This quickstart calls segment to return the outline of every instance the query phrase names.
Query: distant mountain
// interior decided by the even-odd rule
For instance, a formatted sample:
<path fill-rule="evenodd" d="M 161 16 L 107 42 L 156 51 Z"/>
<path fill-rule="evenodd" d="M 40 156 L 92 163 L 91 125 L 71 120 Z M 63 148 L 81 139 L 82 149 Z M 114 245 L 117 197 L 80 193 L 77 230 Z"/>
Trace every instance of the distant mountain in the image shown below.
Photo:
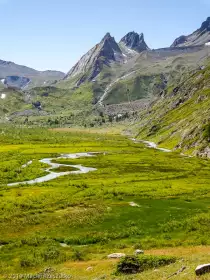
<path fill-rule="evenodd" d="M 43 71 L 38 71 L 34 69 L 24 66 L 13 63 L 15 62 L 10 62 L 2 60 L 0 60 L 0 79 L 5 86 L 18 88 L 22 88 L 28 85 L 29 87 L 48 85 L 54 82 L 63 78 L 64 78 L 65 74 L 61 72 L 57 71 L 49 71 L 51 70 Z"/>
<path fill-rule="evenodd" d="M 149 48 L 145 42 L 144 39 L 144 35 L 143 33 L 139 34 L 135 32 L 130 32 L 122 38 L 119 44 L 129 49 L 128 50 L 129 53 L 129 50 L 133 50 L 139 53 L 146 50 L 149 50 Z"/>
<path fill-rule="evenodd" d="M 113 37 L 111 37 L 110 33 L 107 33 L 104 37 L 99 44 L 95 45 L 92 49 L 88 51 L 66 75 L 65 79 L 70 79 L 75 78 L 76 80 L 76 85 L 78 86 L 84 82 L 86 81 L 90 81 L 94 80 L 101 71 L 103 69 L 104 65 L 108 66 L 113 62 L 120 62 L 124 60 L 122 52 L 120 48 Z"/>
<path fill-rule="evenodd" d="M 176 39 L 171 46 L 172 47 L 179 47 L 188 46 L 203 45 L 208 42 L 210 42 L 210 17 L 208 17 L 207 20 L 202 23 L 201 27 L 191 34 L 186 36 L 184 35 L 181 36 Z"/>

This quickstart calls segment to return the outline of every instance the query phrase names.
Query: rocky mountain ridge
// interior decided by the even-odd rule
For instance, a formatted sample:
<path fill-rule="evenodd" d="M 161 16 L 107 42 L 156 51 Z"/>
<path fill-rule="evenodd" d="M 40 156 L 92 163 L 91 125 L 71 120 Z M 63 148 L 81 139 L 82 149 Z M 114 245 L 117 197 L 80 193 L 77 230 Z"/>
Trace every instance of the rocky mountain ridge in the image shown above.
<path fill-rule="evenodd" d="M 105 72 L 116 72 L 119 68 L 119 64 L 121 68 L 131 67 L 129 72 L 132 72 L 135 64 L 135 60 L 138 60 L 140 56 L 144 55 L 146 57 L 150 56 L 151 51 L 144 39 L 144 33 L 139 34 L 133 31 L 128 33 L 117 43 L 114 38 L 108 32 L 104 37 L 99 44 L 98 44 L 85 54 L 68 73 L 65 79 L 69 81 L 72 87 L 76 86 L 77 87 L 87 82 L 95 82 L 101 79 L 100 75 L 106 68 Z M 204 48 L 205 44 L 210 41 L 210 16 L 202 23 L 201 27 L 190 35 L 186 36 L 183 35 L 176 39 L 170 48 L 164 48 L 157 50 L 152 50 L 153 54 L 156 54 L 156 58 L 167 57 L 173 56 L 177 51 L 181 54 L 186 53 L 191 53 L 199 51 L 199 48 Z M 121 74 L 125 77 L 129 73 L 128 69 Z M 116 79 L 120 79 L 119 74 L 117 77 L 114 73 Z M 124 64 L 129 65 L 124 67 Z M 109 81 L 113 83 L 115 81 Z"/>
<path fill-rule="evenodd" d="M 96 77 L 100 74 L 104 67 L 105 66 L 110 67 L 114 63 L 122 64 L 126 63 L 128 59 L 144 51 L 149 49 L 145 42 L 143 33 L 139 34 L 134 32 L 130 32 L 121 39 L 118 44 L 113 37 L 108 32 L 104 37 L 99 44 L 97 44 L 83 56 L 71 70 L 69 71 L 64 79 L 67 80 L 75 80 L 75 85 L 78 86 L 85 82 L 90 81 L 94 82 Z"/>
<path fill-rule="evenodd" d="M 201 27 L 189 35 L 182 35 L 176 39 L 175 40 L 171 46 L 172 47 L 178 47 L 189 46 L 202 45 L 206 43 L 210 42 L 210 17 L 208 17 L 207 20 L 202 23 Z"/>
<path fill-rule="evenodd" d="M 31 88 L 32 87 L 35 86 L 42 86 L 50 84 L 63 78 L 64 78 L 65 74 L 63 72 L 50 70 L 44 71 L 39 71 L 32 68 L 21 65 L 16 64 L 13 62 L 8 61 L 0 60 L 0 79 L 5 86 L 10 87 L 20 88 L 25 87 L 25 86 L 30 84 Z M 30 79 L 30 83 L 29 82 Z"/>

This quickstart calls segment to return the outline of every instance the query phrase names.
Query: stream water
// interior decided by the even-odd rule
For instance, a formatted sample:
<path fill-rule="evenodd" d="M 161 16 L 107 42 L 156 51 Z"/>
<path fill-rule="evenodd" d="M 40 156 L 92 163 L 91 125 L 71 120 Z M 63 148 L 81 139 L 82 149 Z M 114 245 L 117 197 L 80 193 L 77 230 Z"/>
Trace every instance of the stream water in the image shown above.
<path fill-rule="evenodd" d="M 144 143 L 147 147 L 152 148 L 165 152 L 171 152 L 173 151 L 168 149 L 162 148 L 160 148 L 153 142 L 141 140 L 138 140 L 134 138 L 131 139 L 131 140 L 136 143 Z"/>
<path fill-rule="evenodd" d="M 52 161 L 60 159 L 74 159 L 84 157 L 93 157 L 98 153 L 76 153 L 72 154 L 63 154 L 60 156 L 56 158 L 45 158 L 40 160 L 40 162 L 49 165 L 50 167 L 45 169 L 45 170 L 48 174 L 42 177 L 37 178 L 32 180 L 20 182 L 17 182 L 8 184 L 8 186 L 15 186 L 21 184 L 29 184 L 29 185 L 33 184 L 40 183 L 52 180 L 61 176 L 72 174 L 83 174 L 98 170 L 95 168 L 87 167 L 80 165 L 72 165 L 56 163 L 52 162 Z M 79 170 L 63 172 L 53 172 L 53 170 L 58 168 L 60 167 L 72 167 Z M 22 168 L 24 168 L 32 163 L 31 161 L 22 166 Z"/>

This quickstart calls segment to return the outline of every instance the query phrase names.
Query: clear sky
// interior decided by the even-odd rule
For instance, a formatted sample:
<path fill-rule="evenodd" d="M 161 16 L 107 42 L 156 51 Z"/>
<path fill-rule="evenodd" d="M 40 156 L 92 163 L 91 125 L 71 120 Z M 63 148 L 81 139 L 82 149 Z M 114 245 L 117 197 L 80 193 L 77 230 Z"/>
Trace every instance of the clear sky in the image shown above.
<path fill-rule="evenodd" d="M 0 59 L 13 61 L 19 64 L 30 66 L 39 70 L 52 69 L 60 70 L 66 72 L 73 66 L 81 56 L 102 39 L 106 32 L 110 32 L 118 42 L 128 31 L 144 32 L 145 39 L 150 48 L 156 48 L 168 46 L 173 42 L 175 38 L 183 34 L 188 34 L 200 27 L 201 23 L 210 15 L 210 0 L 100 0 L 4 0 L 0 0 L 0 24 L 1 28 Z"/>

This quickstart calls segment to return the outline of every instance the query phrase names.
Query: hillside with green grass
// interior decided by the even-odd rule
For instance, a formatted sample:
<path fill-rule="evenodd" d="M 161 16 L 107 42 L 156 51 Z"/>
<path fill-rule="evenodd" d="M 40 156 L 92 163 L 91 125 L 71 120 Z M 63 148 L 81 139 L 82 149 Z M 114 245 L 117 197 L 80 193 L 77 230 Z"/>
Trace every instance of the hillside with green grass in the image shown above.
<path fill-rule="evenodd" d="M 137 138 L 150 140 L 156 142 L 161 146 L 195 155 L 210 156 L 209 143 L 210 145 L 210 136 L 209 132 L 210 122 L 210 67 L 208 63 L 205 69 L 189 73 L 181 83 L 172 85 L 162 92 L 155 101 L 151 104 L 147 110 L 140 113 L 139 118 L 140 119 L 135 126 L 135 130 L 137 134 Z"/>

